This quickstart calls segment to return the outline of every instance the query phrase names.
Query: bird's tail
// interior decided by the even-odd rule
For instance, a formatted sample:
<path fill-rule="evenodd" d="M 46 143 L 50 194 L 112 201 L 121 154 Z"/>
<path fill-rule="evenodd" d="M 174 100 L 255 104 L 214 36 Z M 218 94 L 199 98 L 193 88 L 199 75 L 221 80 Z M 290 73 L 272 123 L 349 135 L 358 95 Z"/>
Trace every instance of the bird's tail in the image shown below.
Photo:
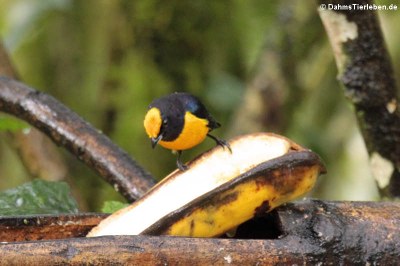
<path fill-rule="evenodd" d="M 209 122 L 207 126 L 211 129 L 209 130 L 211 130 L 221 127 L 221 124 L 214 119 L 213 117 L 209 116 L 208 119 Z"/>

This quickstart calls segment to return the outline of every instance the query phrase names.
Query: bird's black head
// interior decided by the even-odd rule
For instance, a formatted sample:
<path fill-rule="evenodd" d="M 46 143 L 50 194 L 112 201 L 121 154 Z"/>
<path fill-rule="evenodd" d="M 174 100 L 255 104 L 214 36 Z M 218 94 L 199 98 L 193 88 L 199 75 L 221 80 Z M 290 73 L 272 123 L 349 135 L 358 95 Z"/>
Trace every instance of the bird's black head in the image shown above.
<path fill-rule="evenodd" d="M 172 141 L 178 137 L 182 130 L 184 125 L 184 121 L 185 111 L 184 107 L 178 97 L 168 97 L 172 95 L 170 95 L 165 97 L 154 100 L 150 105 L 144 121 L 144 125 L 147 133 L 152 140 L 153 148 L 160 140 L 167 141 Z"/>

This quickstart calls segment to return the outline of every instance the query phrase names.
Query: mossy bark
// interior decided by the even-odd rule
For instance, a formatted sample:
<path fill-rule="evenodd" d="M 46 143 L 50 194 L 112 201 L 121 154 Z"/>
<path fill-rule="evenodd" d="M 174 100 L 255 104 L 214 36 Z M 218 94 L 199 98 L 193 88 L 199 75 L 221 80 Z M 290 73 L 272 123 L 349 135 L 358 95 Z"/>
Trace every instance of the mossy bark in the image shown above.
<path fill-rule="evenodd" d="M 373 2 L 369 0 L 350 1 L 346 0 L 329 1 L 319 0 L 319 13 L 326 30 L 334 52 L 339 74 L 338 79 L 344 90 L 345 95 L 353 105 L 360 129 L 365 141 L 370 157 L 371 168 L 382 196 L 391 198 L 400 196 L 400 110 L 398 94 L 393 70 L 380 27 L 376 10 L 359 10 L 360 6 L 374 9 Z"/>

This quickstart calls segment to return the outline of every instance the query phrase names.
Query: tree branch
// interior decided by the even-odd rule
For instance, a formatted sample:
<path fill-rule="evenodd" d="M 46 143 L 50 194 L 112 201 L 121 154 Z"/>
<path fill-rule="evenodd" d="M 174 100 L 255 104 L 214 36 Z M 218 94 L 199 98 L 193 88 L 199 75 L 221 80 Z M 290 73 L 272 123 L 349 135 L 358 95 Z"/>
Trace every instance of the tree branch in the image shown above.
<path fill-rule="evenodd" d="M 382 196 L 391 197 L 400 197 L 400 107 L 396 84 L 392 67 L 384 42 L 375 10 L 357 10 L 355 3 L 364 6 L 373 4 L 372 0 L 360 0 L 356 1 L 350 0 L 319 0 L 319 4 L 327 8 L 324 10 L 320 9 L 319 14 L 326 30 L 334 52 L 339 73 L 338 78 L 344 89 L 345 95 L 354 105 L 356 116 L 370 156 L 371 168 Z M 335 6 L 339 9 L 341 4 L 343 10 L 332 10 Z"/>
<path fill-rule="evenodd" d="M 77 115 L 52 97 L 44 93 L 35 90 L 20 83 L 5 77 L 0 77 L 0 110 L 14 115 L 25 120 L 45 133 L 57 144 L 63 146 L 86 164 L 97 172 L 129 201 L 132 201 L 140 197 L 150 188 L 155 184 L 154 179 L 122 150 L 104 135 L 99 132 Z"/>
<path fill-rule="evenodd" d="M 400 256 L 400 204 L 388 202 L 327 202 L 314 200 L 296 202 L 279 207 L 266 217 L 261 217 L 239 227 L 236 239 L 189 238 L 162 236 L 109 236 L 93 238 L 75 238 L 83 235 L 103 217 L 99 216 L 74 215 L 69 218 L 62 216 L 58 223 L 56 217 L 6 218 L 0 219 L 0 252 L 3 263 L 24 264 L 127 264 L 150 265 L 223 265 L 232 263 L 234 265 L 350 265 L 394 265 Z M 38 241 L 31 240 L 45 240 L 47 235 L 51 239 L 61 231 L 69 239 Z M 3 242 L 6 241 L 25 241 L 29 242 Z"/>

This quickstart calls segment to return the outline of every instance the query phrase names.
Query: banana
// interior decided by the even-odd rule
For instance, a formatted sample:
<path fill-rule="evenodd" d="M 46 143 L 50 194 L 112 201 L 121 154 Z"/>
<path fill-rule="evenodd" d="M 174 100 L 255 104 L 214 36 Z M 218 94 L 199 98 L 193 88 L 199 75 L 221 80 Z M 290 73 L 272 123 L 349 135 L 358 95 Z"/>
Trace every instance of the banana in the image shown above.
<path fill-rule="evenodd" d="M 167 235 L 201 237 L 212 237 L 220 235 L 228 231 L 242 223 L 256 216 L 267 212 L 284 203 L 294 199 L 309 191 L 313 186 L 322 167 L 318 163 L 318 158 L 312 152 L 306 151 L 293 153 L 264 163 L 244 174 L 193 201 L 163 218 L 143 232 L 143 234 L 154 235 Z"/>
<path fill-rule="evenodd" d="M 305 149 L 284 137 L 269 133 L 257 133 L 239 137 L 229 142 L 233 153 L 227 152 L 218 146 L 200 156 L 188 164 L 190 168 L 184 172 L 175 171 L 158 184 L 144 196 L 130 206 L 111 215 L 90 231 L 88 237 L 104 235 L 133 235 L 142 234 L 157 235 L 162 234 L 171 235 L 201 237 L 211 237 L 220 235 L 259 214 L 269 211 L 283 203 L 294 199 L 308 192 L 314 185 L 318 175 L 324 171 L 324 167 L 319 158 L 315 153 Z"/>

